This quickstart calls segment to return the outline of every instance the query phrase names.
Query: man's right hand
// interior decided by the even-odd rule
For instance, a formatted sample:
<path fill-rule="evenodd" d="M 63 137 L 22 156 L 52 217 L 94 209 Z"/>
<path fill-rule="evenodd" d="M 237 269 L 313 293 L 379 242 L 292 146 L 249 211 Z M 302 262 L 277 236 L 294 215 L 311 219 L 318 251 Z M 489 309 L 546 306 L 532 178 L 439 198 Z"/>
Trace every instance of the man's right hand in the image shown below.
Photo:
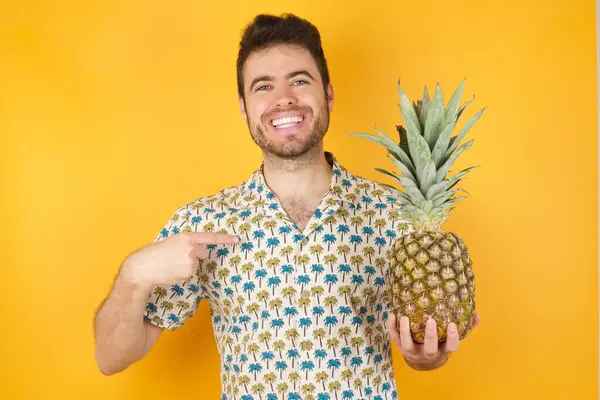
<path fill-rule="evenodd" d="M 134 252 L 128 256 L 123 266 L 121 277 L 125 282 L 141 288 L 148 289 L 155 285 L 162 284 L 172 284 L 189 279 L 199 265 L 199 261 L 207 258 L 209 253 L 205 245 L 214 244 L 235 244 L 238 238 L 234 235 L 202 232 L 184 232 L 172 236 L 164 240 L 150 244 Z"/>

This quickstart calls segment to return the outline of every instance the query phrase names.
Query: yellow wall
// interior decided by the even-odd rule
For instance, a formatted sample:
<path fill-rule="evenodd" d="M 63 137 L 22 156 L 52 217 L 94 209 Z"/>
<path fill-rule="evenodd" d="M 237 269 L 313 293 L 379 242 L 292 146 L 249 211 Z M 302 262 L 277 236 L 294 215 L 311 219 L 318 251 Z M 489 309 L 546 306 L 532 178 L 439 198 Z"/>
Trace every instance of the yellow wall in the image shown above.
<path fill-rule="evenodd" d="M 462 185 L 472 196 L 458 205 L 447 228 L 463 235 L 474 258 L 481 325 L 443 370 L 420 374 L 405 367 L 395 350 L 400 399 L 595 399 L 597 395 L 597 164 L 595 8 L 593 0 L 522 1 L 385 1 L 350 7 L 347 1 L 262 1 L 260 7 L 247 2 L 165 1 L 9 1 L 0 4 L 0 158 L 2 162 L 1 315 L 0 398 L 5 399 L 217 399 L 219 395 L 218 361 L 205 302 L 196 318 L 178 332 L 166 334 L 147 358 L 120 375 L 106 378 L 96 370 L 93 354 L 92 316 L 125 255 L 152 240 L 175 208 L 195 198 L 242 181 L 261 161 L 238 109 L 235 80 L 235 60 L 240 30 L 256 13 L 292 11 L 313 21 L 321 29 L 337 98 L 326 144 L 350 170 L 366 177 L 381 179 L 374 166 L 391 167 L 380 148 L 343 133 L 354 130 L 372 132 L 373 123 L 391 135 L 399 119 L 396 85 L 398 75 L 410 97 L 420 96 L 423 86 L 441 82 L 446 97 L 466 77 L 465 99 L 476 94 L 468 115 L 486 106 L 487 112 L 467 137 L 477 139 L 455 168 L 481 164 Z"/>

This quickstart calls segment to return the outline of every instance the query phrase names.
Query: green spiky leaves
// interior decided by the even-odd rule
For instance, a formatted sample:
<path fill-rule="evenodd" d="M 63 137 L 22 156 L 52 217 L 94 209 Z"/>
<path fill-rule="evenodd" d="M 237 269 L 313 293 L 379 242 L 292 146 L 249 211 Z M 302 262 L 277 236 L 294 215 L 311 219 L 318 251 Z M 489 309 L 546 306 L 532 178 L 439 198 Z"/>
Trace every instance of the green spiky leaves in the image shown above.
<path fill-rule="evenodd" d="M 435 222 L 441 224 L 447 219 L 454 203 L 466 197 L 454 197 L 459 190 L 454 188 L 461 179 L 476 166 L 465 169 L 450 177 L 446 176 L 460 155 L 472 146 L 473 139 L 461 145 L 462 140 L 484 112 L 484 108 L 471 117 L 457 135 L 452 136 L 458 121 L 475 96 L 461 106 L 460 102 L 466 81 L 464 78 L 445 105 L 442 90 L 438 82 L 431 99 L 426 87 L 420 100 L 412 103 L 398 81 L 399 106 L 405 125 L 396 126 L 400 141 L 395 141 L 375 127 L 378 136 L 351 131 L 350 135 L 366 138 L 388 149 L 387 155 L 401 175 L 379 168 L 375 169 L 391 178 L 403 188 L 405 192 L 399 192 L 397 199 L 405 208 L 408 218 L 423 223 Z"/>

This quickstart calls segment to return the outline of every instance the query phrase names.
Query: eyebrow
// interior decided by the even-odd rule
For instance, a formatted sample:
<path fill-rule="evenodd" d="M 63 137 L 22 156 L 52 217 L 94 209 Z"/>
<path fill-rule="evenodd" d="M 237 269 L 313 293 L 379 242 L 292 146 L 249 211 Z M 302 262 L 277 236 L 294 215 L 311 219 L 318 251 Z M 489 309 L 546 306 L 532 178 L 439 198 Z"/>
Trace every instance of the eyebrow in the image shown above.
<path fill-rule="evenodd" d="M 306 70 L 297 70 L 287 74 L 285 78 L 290 79 L 298 75 L 305 75 L 309 77 L 310 79 L 315 80 L 313 76 Z M 273 77 L 268 75 L 264 75 L 256 78 L 251 82 L 249 89 L 250 91 L 255 85 L 255 84 L 261 81 L 273 81 Z"/>

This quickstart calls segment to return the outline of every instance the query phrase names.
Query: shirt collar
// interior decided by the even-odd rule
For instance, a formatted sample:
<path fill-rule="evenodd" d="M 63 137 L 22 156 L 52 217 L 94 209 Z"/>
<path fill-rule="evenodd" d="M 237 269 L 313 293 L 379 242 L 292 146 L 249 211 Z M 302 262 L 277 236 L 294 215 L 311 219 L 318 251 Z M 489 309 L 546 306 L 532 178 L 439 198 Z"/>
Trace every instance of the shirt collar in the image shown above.
<path fill-rule="evenodd" d="M 344 203 L 355 203 L 357 200 L 357 177 L 352 174 L 341 165 L 333 153 L 329 152 L 325 152 L 325 158 L 332 167 L 332 176 L 330 186 L 323 199 L 322 206 L 331 209 L 331 207 L 337 208 Z M 266 183 L 264 175 L 264 161 L 253 173 L 247 181 L 242 185 L 242 189 L 239 195 L 239 199 L 242 205 L 253 208 L 263 208 L 275 213 L 281 211 L 279 203 L 275 195 L 270 189 Z"/>

